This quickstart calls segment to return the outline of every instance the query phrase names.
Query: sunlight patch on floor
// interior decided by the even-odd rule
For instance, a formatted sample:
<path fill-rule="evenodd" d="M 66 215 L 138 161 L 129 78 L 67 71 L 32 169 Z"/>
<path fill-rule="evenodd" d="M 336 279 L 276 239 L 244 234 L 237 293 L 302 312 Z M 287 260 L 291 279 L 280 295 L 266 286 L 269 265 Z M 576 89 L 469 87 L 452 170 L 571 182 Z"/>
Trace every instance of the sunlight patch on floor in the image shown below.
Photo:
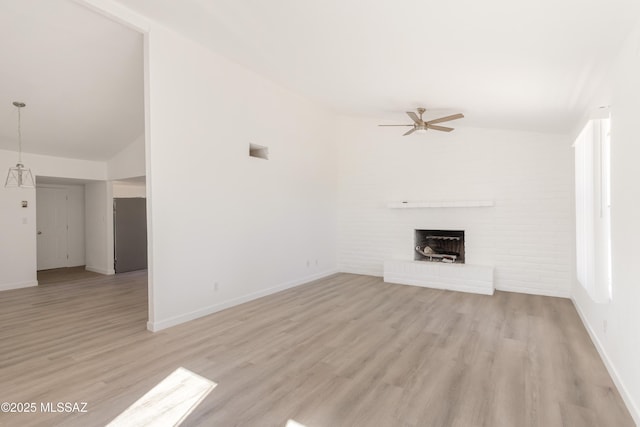
<path fill-rule="evenodd" d="M 290 419 L 289 419 L 285 427 L 306 427 L 306 426 L 294 420 Z"/>
<path fill-rule="evenodd" d="M 107 427 L 179 426 L 207 395 L 215 388 L 217 384 L 186 369 L 180 367 L 168 376 L 113 420 Z"/>

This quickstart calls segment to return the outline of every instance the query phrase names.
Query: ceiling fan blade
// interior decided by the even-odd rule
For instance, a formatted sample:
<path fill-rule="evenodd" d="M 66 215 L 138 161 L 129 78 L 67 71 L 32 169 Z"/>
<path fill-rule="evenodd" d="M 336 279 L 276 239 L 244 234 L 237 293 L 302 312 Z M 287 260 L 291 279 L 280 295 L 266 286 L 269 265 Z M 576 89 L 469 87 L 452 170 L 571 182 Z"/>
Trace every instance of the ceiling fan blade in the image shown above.
<path fill-rule="evenodd" d="M 403 134 L 403 136 L 406 136 L 411 134 L 416 131 L 416 130 L 415 126 L 414 128 Z"/>
<path fill-rule="evenodd" d="M 397 124 L 399 125 L 377 125 L 380 126 L 413 126 L 415 125 L 409 124 L 403 125 Z"/>
<path fill-rule="evenodd" d="M 428 124 L 434 124 L 448 121 L 453 120 L 459 119 L 464 117 L 464 115 L 460 113 L 459 113 L 457 114 L 456 114 L 440 118 L 432 120 L 425 122 Z"/>
<path fill-rule="evenodd" d="M 423 123 L 422 122 L 418 116 L 413 112 L 408 112 L 406 113 L 415 123 L 419 124 Z"/>
<path fill-rule="evenodd" d="M 454 128 L 442 126 L 427 124 L 427 128 L 430 129 L 447 132 L 450 132 L 454 130 Z"/>

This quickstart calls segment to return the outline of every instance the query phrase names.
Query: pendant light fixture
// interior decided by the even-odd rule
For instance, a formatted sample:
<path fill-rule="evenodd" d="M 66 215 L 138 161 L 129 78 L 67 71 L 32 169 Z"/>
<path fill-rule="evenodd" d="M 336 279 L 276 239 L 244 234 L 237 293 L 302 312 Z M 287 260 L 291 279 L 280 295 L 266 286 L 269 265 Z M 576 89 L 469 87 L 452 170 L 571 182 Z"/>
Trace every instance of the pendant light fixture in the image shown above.
<path fill-rule="evenodd" d="M 25 103 L 16 101 L 12 104 L 18 108 L 18 162 L 15 167 L 10 167 L 5 183 L 5 187 L 34 188 L 34 181 L 30 169 L 24 167 L 22 160 L 22 149 L 21 126 L 21 109 L 27 105 Z"/>

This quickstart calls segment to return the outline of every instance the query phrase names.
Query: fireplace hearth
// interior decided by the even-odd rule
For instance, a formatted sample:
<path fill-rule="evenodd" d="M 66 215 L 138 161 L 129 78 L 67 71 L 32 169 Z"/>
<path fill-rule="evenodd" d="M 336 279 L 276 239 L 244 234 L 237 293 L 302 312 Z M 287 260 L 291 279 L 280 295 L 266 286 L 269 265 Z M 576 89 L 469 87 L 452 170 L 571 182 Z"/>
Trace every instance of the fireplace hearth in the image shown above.
<path fill-rule="evenodd" d="M 464 230 L 428 230 L 416 229 L 414 243 L 415 251 L 414 260 L 419 261 L 453 263 L 465 263 L 465 257 Z"/>

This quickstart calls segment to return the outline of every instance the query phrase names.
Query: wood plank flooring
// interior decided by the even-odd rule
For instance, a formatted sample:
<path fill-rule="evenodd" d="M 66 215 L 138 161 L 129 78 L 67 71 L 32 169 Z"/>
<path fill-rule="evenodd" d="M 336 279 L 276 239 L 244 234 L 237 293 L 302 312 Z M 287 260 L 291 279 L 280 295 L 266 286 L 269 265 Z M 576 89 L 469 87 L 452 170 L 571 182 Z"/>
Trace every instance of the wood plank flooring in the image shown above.
<path fill-rule="evenodd" d="M 41 270 L 37 272 L 37 278 L 39 285 L 47 285 L 56 283 L 75 282 L 80 280 L 97 278 L 103 276 L 100 274 L 85 270 L 85 266 L 79 266 L 77 267 L 72 267 L 60 268 L 45 270 Z"/>
<path fill-rule="evenodd" d="M 633 422 L 569 300 L 504 292 L 485 296 L 382 283 L 381 278 L 340 274 L 257 300 L 154 334 L 145 329 L 147 314 L 146 272 L 137 272 L 111 276 L 93 276 L 0 293 L 0 401 L 35 402 L 87 402 L 87 413 L 0 414 L 0 426 L 104 426 L 180 365 L 219 384 L 182 425 L 191 426 L 284 426 L 289 418 L 309 427 L 360 426 L 617 426 L 634 426 Z"/>

